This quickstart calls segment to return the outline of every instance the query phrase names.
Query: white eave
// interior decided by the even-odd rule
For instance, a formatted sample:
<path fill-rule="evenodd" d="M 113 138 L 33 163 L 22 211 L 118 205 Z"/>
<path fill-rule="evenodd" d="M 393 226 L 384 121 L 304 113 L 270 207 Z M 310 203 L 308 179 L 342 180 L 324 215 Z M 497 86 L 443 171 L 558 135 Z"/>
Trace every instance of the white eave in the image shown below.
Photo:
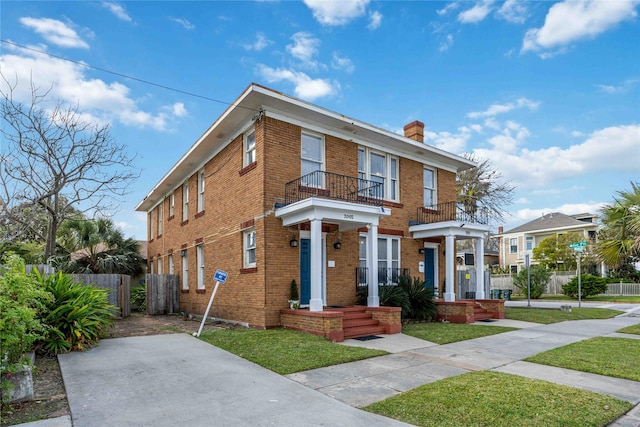
<path fill-rule="evenodd" d="M 379 149 L 429 165 L 453 172 L 465 170 L 476 166 L 475 162 L 426 144 L 421 143 L 384 129 L 353 119 L 318 106 L 253 83 L 225 111 L 175 164 L 136 207 L 136 211 L 148 211 L 183 182 L 243 131 L 243 127 L 261 110 L 268 116 L 282 119 L 309 129 L 318 131 L 366 146 Z"/>

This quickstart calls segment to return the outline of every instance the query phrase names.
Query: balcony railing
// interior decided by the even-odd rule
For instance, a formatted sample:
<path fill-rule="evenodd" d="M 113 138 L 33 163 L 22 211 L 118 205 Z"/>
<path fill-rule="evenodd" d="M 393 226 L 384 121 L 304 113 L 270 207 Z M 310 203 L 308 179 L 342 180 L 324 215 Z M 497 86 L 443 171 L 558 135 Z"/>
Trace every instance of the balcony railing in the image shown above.
<path fill-rule="evenodd" d="M 418 207 L 416 221 L 421 224 L 429 224 L 449 221 L 453 221 L 472 224 L 480 224 L 487 225 L 489 222 L 489 211 L 487 208 L 474 206 L 457 202 L 450 202 L 424 207 Z"/>
<path fill-rule="evenodd" d="M 398 284 L 400 276 L 410 274 L 410 268 L 378 268 L 378 279 L 379 285 L 394 285 Z M 368 267 L 356 267 L 356 291 L 362 288 L 368 286 Z"/>
<path fill-rule="evenodd" d="M 287 205 L 305 199 L 312 197 L 317 197 L 354 203 L 375 206 L 382 206 L 383 196 L 383 187 L 382 183 L 367 180 L 354 177 L 341 175 L 322 171 L 315 171 L 286 184 L 285 189 L 285 204 Z"/>

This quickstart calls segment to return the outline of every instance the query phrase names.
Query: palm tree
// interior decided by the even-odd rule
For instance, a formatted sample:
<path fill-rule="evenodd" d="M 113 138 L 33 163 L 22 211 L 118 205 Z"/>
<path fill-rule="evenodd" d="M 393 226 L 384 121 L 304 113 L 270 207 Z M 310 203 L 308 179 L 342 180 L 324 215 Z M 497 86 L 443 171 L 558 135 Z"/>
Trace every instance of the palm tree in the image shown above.
<path fill-rule="evenodd" d="M 68 273 L 91 274 L 126 274 L 135 276 L 143 272 L 144 260 L 140 253 L 140 247 L 138 242 L 131 238 L 125 239 L 122 232 L 108 219 L 100 219 L 96 220 L 72 220 L 64 223 L 60 230 L 58 242 L 64 253 L 56 258 L 56 266 Z"/>
<path fill-rule="evenodd" d="M 619 191 L 614 203 L 606 206 L 602 209 L 603 216 L 602 220 L 603 228 L 600 233 L 602 237 L 598 246 L 599 255 L 607 265 L 618 267 L 638 261 L 640 257 L 640 183 L 631 182 L 632 191 Z"/>

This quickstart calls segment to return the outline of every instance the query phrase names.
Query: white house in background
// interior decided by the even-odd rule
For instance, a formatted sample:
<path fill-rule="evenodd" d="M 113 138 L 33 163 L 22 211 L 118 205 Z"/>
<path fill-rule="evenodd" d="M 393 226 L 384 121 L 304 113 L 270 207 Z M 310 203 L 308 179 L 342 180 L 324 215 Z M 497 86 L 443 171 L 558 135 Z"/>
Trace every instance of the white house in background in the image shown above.
<path fill-rule="evenodd" d="M 495 236 L 500 239 L 499 244 L 499 259 L 500 265 L 509 266 L 512 273 L 516 273 L 525 267 L 525 254 L 533 250 L 544 239 L 551 236 L 569 233 L 581 233 L 586 241 L 594 243 L 596 239 L 597 223 L 597 215 L 586 213 L 571 215 L 554 212 L 504 232 L 503 227 L 499 227 L 499 233 Z"/>

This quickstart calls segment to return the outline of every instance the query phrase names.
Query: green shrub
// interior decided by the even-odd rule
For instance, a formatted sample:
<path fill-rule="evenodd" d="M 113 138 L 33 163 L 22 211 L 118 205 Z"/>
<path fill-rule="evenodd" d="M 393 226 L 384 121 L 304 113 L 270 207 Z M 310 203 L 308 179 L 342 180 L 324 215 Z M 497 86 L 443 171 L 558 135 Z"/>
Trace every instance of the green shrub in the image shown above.
<path fill-rule="evenodd" d="M 607 284 L 608 280 L 604 278 L 587 274 L 581 275 L 581 294 L 582 298 L 585 298 L 605 293 L 608 288 Z M 563 293 L 573 298 L 578 298 L 578 277 L 576 277 L 563 286 Z"/>
<path fill-rule="evenodd" d="M 437 310 L 434 298 L 433 288 L 427 286 L 427 282 L 417 277 L 412 278 L 408 275 L 401 275 L 398 286 L 404 291 L 407 297 L 407 303 L 403 307 L 402 318 L 417 320 L 422 321 L 435 319 L 437 314 Z"/>
<path fill-rule="evenodd" d="M 140 312 L 146 312 L 146 285 L 142 285 L 131 288 L 130 297 L 131 295 L 131 305 L 136 308 Z"/>
<path fill-rule="evenodd" d="M 550 278 L 550 272 L 547 270 L 539 266 L 534 265 L 530 267 L 531 272 L 530 279 L 531 279 L 530 286 L 530 298 L 537 299 L 541 297 L 545 290 Z M 528 275 L 526 267 L 516 274 L 513 279 L 513 284 L 519 289 L 522 294 L 527 295 L 528 287 Z"/>
<path fill-rule="evenodd" d="M 33 276 L 26 274 L 23 260 L 16 255 L 9 255 L 5 257 L 6 270 L 0 274 L 0 385 L 3 400 L 10 387 L 9 379 L 14 372 L 21 370 L 24 365 L 29 363 L 29 359 L 25 358 L 25 353 L 31 351 L 35 342 L 44 334 L 44 327 L 38 319 L 38 314 L 44 307 L 43 303 L 51 299 L 51 295 L 41 289 Z"/>
<path fill-rule="evenodd" d="M 43 321 L 49 328 L 47 336 L 43 339 L 44 349 L 55 354 L 75 350 L 83 350 L 97 343 L 112 323 L 115 307 L 108 303 L 107 296 L 107 290 L 75 283 L 70 275 L 65 275 L 60 272 L 49 276 L 43 276 L 36 272 L 36 276 L 42 287 L 53 295 L 53 301 L 47 303 L 47 309 Z"/>

